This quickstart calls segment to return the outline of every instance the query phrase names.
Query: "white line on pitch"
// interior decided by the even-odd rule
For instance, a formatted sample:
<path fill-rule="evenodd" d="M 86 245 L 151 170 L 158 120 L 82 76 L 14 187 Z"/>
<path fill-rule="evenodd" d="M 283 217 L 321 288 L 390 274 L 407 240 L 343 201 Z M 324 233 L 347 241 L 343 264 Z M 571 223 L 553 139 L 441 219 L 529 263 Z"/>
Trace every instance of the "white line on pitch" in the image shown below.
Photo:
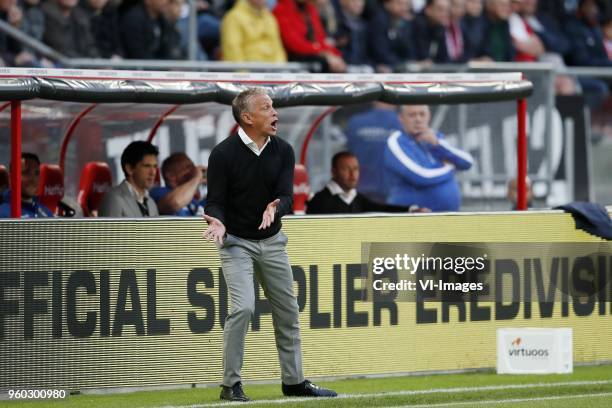
<path fill-rule="evenodd" d="M 572 395 L 559 395 L 544 397 L 522 398 L 518 398 L 494 400 L 479 400 L 456 402 L 431 404 L 390 406 L 379 408 L 423 408 L 446 407 L 470 405 L 471 406 L 480 405 L 514 403 L 527 402 L 534 402 L 556 400 L 571 399 L 590 398 L 606 396 L 612 396 L 612 392 L 605 392 L 603 393 L 580 394 Z"/>
<path fill-rule="evenodd" d="M 340 394 L 336 399 L 358 399 L 378 397 L 420 395 L 444 393 L 461 393 L 502 390 L 541 388 L 548 388 L 570 386 L 578 386 L 599 385 L 612 384 L 612 380 L 598 380 L 596 381 L 576 381 L 541 383 L 513 384 L 470 387 L 440 388 L 435 389 L 413 390 L 405 390 L 374 393 Z M 291 404 L 301 402 L 313 402 L 325 400 L 320 398 L 303 397 L 299 398 L 289 398 L 262 400 L 251 401 L 246 403 L 242 402 L 221 402 L 205 404 L 183 405 L 178 406 L 170 405 L 164 406 L 160 408 L 201 408 L 237 405 L 280 404 L 278 405 Z"/>

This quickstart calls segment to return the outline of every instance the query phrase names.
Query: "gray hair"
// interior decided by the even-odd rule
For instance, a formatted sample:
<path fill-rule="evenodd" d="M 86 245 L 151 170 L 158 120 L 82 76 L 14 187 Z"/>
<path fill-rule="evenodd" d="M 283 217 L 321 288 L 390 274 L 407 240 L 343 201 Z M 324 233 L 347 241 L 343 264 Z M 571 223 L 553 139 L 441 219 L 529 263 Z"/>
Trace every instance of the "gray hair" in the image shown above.
<path fill-rule="evenodd" d="M 250 112 L 251 108 L 250 104 L 252 96 L 261 95 L 268 95 L 265 89 L 258 87 L 253 88 L 249 88 L 243 91 L 234 98 L 232 102 L 232 113 L 235 120 L 238 124 L 241 124 L 241 118 L 242 114 L 246 112 Z"/>
<path fill-rule="evenodd" d="M 397 110 L 398 113 L 402 114 L 405 108 L 409 107 L 410 106 L 425 106 L 429 111 L 431 114 L 431 109 L 428 104 L 427 106 L 426 104 L 410 103 L 412 104 L 406 104 L 398 105 Z"/>

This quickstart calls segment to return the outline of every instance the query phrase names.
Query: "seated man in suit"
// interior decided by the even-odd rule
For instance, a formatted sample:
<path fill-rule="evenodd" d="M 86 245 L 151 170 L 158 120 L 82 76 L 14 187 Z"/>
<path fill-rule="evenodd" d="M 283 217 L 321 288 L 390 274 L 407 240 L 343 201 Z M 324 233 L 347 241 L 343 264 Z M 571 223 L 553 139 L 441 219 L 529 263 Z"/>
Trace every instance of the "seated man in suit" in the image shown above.
<path fill-rule="evenodd" d="M 351 213 L 376 212 L 402 212 L 413 211 L 428 212 L 425 208 L 421 209 L 416 206 L 409 207 L 381 204 L 370 200 L 365 196 L 357 192 L 356 187 L 359 181 L 359 163 L 356 156 L 348 151 L 346 151 L 335 154 L 332 160 L 332 180 L 328 183 L 324 189 L 315 194 L 307 204 L 306 214 L 328 214 Z"/>
<path fill-rule="evenodd" d="M 127 217 L 134 218 L 158 216 L 158 210 L 154 200 L 149 197 L 149 189 L 154 185 L 157 168 L 158 149 L 149 142 L 141 141 L 134 141 L 127 146 L 121 157 L 121 165 L 125 176 L 125 180 L 105 194 L 99 210 L 99 216 L 112 217 Z"/>

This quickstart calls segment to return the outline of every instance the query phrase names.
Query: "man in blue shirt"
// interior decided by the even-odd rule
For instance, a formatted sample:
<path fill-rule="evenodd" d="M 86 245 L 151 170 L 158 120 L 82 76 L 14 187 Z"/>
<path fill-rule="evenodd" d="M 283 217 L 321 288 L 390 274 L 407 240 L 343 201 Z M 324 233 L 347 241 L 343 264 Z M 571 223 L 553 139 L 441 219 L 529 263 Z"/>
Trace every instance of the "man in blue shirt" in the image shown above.
<path fill-rule="evenodd" d="M 53 217 L 53 213 L 46 206 L 39 202 L 36 196 L 38 189 L 40 173 L 40 160 L 36 154 L 23 152 L 21 156 L 22 175 L 21 178 L 21 218 Z M 9 218 L 11 215 L 10 191 L 6 191 L 3 197 L 0 207 L 0 218 Z"/>
<path fill-rule="evenodd" d="M 396 106 L 376 101 L 369 110 L 352 116 L 347 125 L 346 132 L 348 150 L 353 153 L 359 162 L 361 175 L 357 190 L 372 200 L 382 202 L 386 201 L 386 192 L 382 165 L 384 152 L 387 139 L 392 132 L 401 129 L 401 124 L 399 123 Z"/>
<path fill-rule="evenodd" d="M 403 130 L 394 132 L 388 139 L 384 154 L 384 173 L 387 180 L 389 191 L 387 202 L 394 205 L 410 205 L 415 204 L 421 207 L 426 207 L 434 211 L 459 211 L 461 199 L 459 186 L 455 178 L 455 170 L 466 170 L 471 167 L 473 160 L 470 154 L 453 147 L 444 140 L 444 135 L 431 129 L 429 125 L 431 117 L 429 107 L 425 105 L 407 105 L 401 107 L 399 115 Z"/>
<path fill-rule="evenodd" d="M 200 216 L 204 214 L 204 200 L 195 197 L 198 195 L 200 185 L 206 184 L 206 167 L 202 166 L 195 166 L 189 157 L 184 153 L 174 153 L 164 160 L 161 169 L 161 173 L 165 182 L 165 187 L 158 186 L 151 189 L 149 193 L 152 198 L 156 201 L 160 214 L 165 215 L 188 216 Z"/>

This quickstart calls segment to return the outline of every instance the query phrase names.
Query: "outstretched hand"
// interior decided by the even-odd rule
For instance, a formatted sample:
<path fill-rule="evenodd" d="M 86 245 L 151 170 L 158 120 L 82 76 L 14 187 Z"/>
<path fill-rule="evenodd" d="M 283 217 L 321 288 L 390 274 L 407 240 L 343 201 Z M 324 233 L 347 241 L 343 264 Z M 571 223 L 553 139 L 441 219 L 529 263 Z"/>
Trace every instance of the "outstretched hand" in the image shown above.
<path fill-rule="evenodd" d="M 278 206 L 280 202 L 280 199 L 276 199 L 269 203 L 266 208 L 263 214 L 262 218 L 262 222 L 258 229 L 260 230 L 268 228 L 274 221 Z"/>
<path fill-rule="evenodd" d="M 207 228 L 203 234 L 203 238 L 209 241 L 211 240 L 221 245 L 223 244 L 223 240 L 226 233 L 226 229 L 223 223 L 218 219 L 214 217 L 204 214 L 204 219 L 209 223 Z"/>

